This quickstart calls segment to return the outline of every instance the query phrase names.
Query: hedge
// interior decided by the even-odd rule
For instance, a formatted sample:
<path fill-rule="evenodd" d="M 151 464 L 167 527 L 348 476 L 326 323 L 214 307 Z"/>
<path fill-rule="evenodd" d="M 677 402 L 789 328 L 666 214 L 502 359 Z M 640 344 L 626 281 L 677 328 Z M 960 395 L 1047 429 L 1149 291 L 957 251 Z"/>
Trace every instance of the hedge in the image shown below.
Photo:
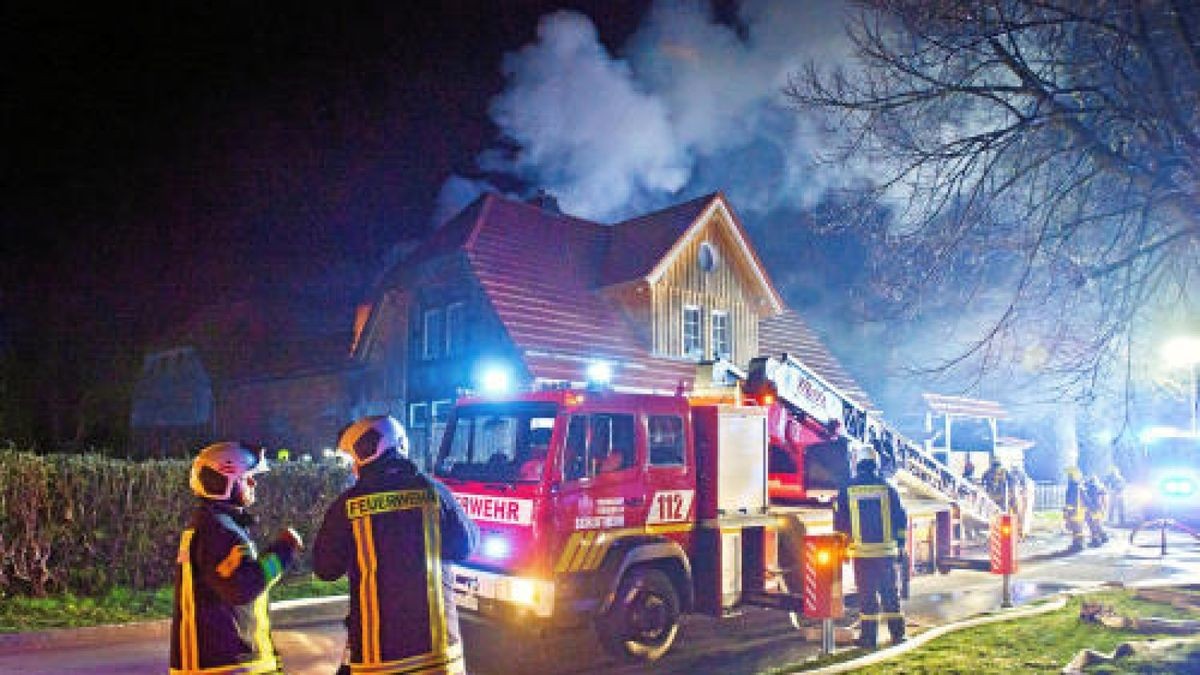
<path fill-rule="evenodd" d="M 74 455 L 62 454 L 42 455 L 0 448 L 0 597 L 70 592 L 82 595 L 98 594 L 118 585 L 148 590 L 171 582 L 179 537 L 195 500 L 187 485 L 189 463 L 185 460 L 130 461 L 93 454 Z M 251 510 L 261 518 L 252 533 L 264 546 L 283 525 L 294 526 L 309 543 L 329 503 L 347 483 L 348 471 L 337 464 L 301 462 L 273 463 L 269 472 L 259 476 L 258 501 Z M 306 554 L 295 570 L 302 573 L 312 568 Z"/>

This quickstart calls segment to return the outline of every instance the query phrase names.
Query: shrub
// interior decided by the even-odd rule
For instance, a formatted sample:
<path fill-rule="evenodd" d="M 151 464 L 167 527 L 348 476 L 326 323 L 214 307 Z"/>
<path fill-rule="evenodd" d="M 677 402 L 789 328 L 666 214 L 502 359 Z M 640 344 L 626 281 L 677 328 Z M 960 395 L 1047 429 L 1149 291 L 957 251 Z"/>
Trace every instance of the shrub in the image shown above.
<path fill-rule="evenodd" d="M 42 595 L 61 592 L 95 595 L 118 585 L 148 590 L 171 582 L 178 539 L 195 499 L 187 486 L 188 460 L 129 461 L 96 455 L 40 455 L 0 448 L 0 595 Z M 264 544 L 284 525 L 294 526 L 308 543 L 318 528 L 325 509 L 346 483 L 348 471 L 337 465 L 293 462 L 273 464 L 270 472 L 259 476 L 258 502 L 251 510 L 260 516 L 260 525 L 253 530 L 257 540 Z M 311 567 L 305 555 L 296 570 L 303 573 Z"/>

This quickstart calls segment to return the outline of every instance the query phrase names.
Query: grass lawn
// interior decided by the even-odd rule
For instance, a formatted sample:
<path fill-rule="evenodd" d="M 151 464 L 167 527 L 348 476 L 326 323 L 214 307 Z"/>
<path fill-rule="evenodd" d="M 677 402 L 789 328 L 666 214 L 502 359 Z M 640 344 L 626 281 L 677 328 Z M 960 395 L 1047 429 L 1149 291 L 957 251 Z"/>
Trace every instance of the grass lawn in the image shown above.
<path fill-rule="evenodd" d="M 862 672 L 898 674 L 919 674 L 968 673 L 972 675 L 1022 673 L 1057 673 L 1081 649 L 1088 648 L 1109 654 L 1121 642 L 1145 640 L 1156 637 L 1173 638 L 1179 637 L 1114 630 L 1079 620 L 1081 598 L 1075 596 L 1060 610 L 1028 618 L 995 623 L 951 633 L 893 660 L 868 667 Z M 1114 590 L 1087 594 L 1083 599 L 1112 606 L 1119 615 L 1183 619 L 1198 619 L 1197 613 L 1166 604 L 1133 598 L 1133 591 Z M 1178 651 L 1176 656 L 1193 659 L 1183 663 L 1158 665 L 1141 661 L 1124 668 L 1090 669 L 1086 672 L 1121 673 L 1172 673 L 1195 672 L 1196 659 L 1200 659 L 1200 644 Z M 805 668 L 846 660 L 862 654 L 862 650 L 852 650 L 834 656 L 825 662 L 805 664 Z M 1185 592 L 1200 594 L 1194 586 Z"/>
<path fill-rule="evenodd" d="M 0 633 L 26 632 L 57 628 L 92 626 L 169 618 L 172 610 L 173 588 L 167 587 L 156 590 L 139 591 L 118 587 L 99 597 L 83 597 L 66 594 L 42 598 L 16 597 L 0 597 Z M 270 591 L 271 601 L 341 594 L 347 593 L 346 579 L 335 582 L 323 582 L 310 575 L 287 577 Z"/>

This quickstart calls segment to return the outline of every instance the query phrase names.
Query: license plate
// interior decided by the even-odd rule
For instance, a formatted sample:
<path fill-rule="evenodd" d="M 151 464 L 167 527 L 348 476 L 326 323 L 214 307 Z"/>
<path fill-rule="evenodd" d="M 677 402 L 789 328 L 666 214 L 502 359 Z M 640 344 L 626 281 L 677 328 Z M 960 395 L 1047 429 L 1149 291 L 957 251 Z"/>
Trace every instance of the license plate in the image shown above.
<path fill-rule="evenodd" d="M 455 591 L 454 596 L 455 604 L 459 607 L 475 611 L 478 611 L 478 597 L 473 595 L 457 591 Z"/>

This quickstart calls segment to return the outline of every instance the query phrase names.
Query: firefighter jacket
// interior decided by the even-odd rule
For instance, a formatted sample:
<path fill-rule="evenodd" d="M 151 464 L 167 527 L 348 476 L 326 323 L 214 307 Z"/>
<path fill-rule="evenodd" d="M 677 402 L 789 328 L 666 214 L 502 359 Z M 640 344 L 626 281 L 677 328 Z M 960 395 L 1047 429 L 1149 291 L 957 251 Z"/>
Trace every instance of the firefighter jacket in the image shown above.
<path fill-rule="evenodd" d="M 409 460 L 394 456 L 382 458 L 362 467 L 359 480 L 332 503 L 314 543 L 314 571 L 321 579 L 334 580 L 346 574 L 350 581 L 350 613 L 347 620 L 351 673 L 462 673 L 462 649 L 452 591 L 451 561 L 464 560 L 478 543 L 478 530 L 446 487 L 422 473 Z"/>
<path fill-rule="evenodd" d="M 1007 510 L 1010 505 L 1010 478 L 1007 470 L 1000 466 L 993 465 L 988 468 L 981 477 L 981 483 L 989 497 L 1003 510 Z"/>
<path fill-rule="evenodd" d="M 1097 481 L 1087 481 L 1082 488 L 1082 501 L 1088 513 L 1095 514 L 1102 514 L 1106 511 L 1108 498 L 1107 490 Z"/>
<path fill-rule="evenodd" d="M 176 559 L 175 604 L 172 620 L 170 655 L 170 674 L 194 674 L 231 675 L 278 672 L 279 666 L 270 634 L 267 589 L 276 582 L 295 555 L 294 545 L 278 541 L 259 555 L 247 529 L 254 519 L 242 509 L 223 502 L 201 499 L 182 534 Z"/>
<path fill-rule="evenodd" d="M 834 529 L 846 535 L 849 543 L 848 554 L 850 558 L 871 558 L 894 557 L 900 554 L 907 531 L 907 516 L 895 488 L 875 473 L 860 472 L 854 479 L 839 489 L 834 517 Z"/>

